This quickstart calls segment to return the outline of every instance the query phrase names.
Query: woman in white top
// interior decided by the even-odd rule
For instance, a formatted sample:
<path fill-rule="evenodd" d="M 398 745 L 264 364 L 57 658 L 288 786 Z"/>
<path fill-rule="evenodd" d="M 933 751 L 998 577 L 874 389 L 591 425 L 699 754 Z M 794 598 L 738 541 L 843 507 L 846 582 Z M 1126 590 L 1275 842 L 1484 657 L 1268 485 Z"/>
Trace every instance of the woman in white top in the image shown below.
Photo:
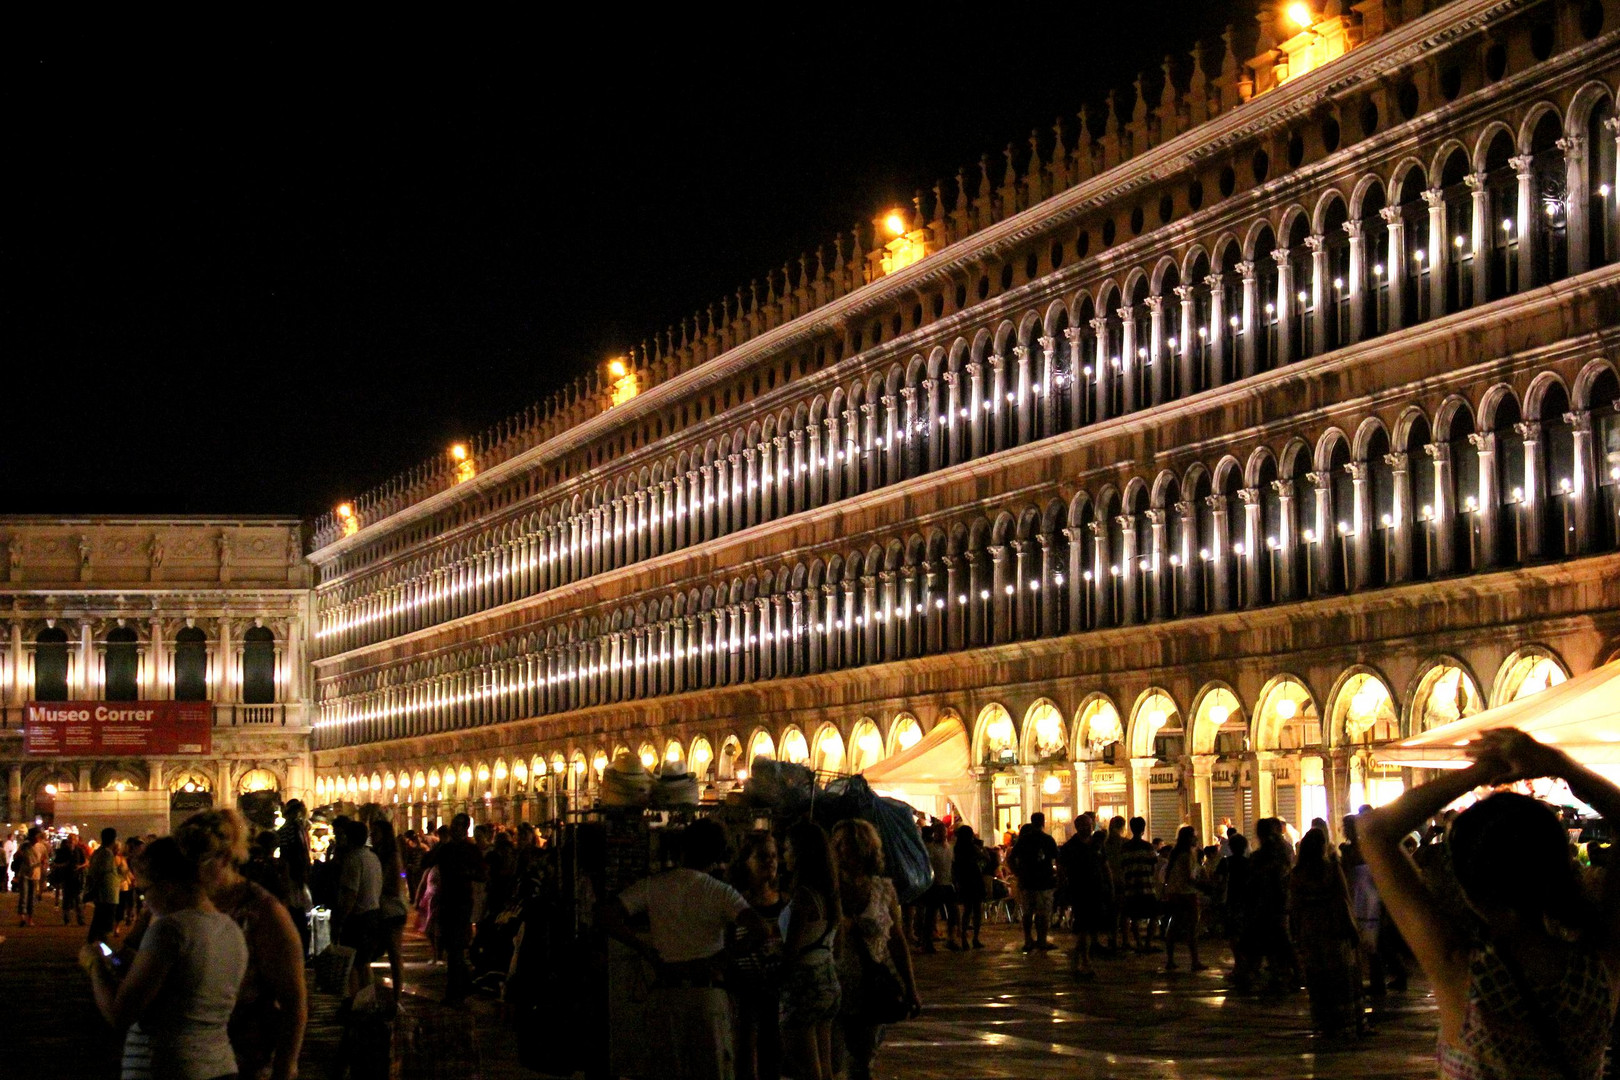
<path fill-rule="evenodd" d="M 213 1080 L 238 1074 L 227 1026 L 247 970 L 248 952 L 244 935 L 233 919 L 215 909 L 203 889 L 197 865 L 167 836 L 143 847 L 133 866 L 152 918 L 127 974 L 122 978 L 98 945 L 85 945 L 80 961 L 89 973 L 97 1006 L 112 1025 L 127 1028 L 122 1065 L 122 1080 Z"/>

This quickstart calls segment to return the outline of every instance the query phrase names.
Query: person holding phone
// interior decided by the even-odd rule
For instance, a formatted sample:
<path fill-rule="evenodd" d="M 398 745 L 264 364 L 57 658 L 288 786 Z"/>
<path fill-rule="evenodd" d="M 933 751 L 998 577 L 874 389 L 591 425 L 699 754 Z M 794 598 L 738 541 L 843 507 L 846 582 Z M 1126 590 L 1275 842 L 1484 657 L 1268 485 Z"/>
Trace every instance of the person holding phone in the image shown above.
<path fill-rule="evenodd" d="M 143 847 L 133 868 L 153 918 L 126 973 L 121 971 L 105 942 L 87 943 L 79 953 L 100 1012 L 115 1027 L 127 1028 L 122 1059 L 123 1080 L 149 1077 L 179 1080 L 219 1080 L 237 1075 L 237 1064 L 226 1029 L 247 969 L 248 952 L 245 937 L 232 919 L 218 911 L 207 898 L 196 865 L 172 838 L 165 837 Z"/>

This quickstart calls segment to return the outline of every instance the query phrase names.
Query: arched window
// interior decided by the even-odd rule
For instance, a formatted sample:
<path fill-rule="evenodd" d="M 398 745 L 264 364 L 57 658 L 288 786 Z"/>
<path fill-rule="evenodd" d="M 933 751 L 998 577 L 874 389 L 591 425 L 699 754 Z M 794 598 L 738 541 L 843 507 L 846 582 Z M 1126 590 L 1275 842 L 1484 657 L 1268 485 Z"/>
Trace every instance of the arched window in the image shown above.
<path fill-rule="evenodd" d="M 1596 508 L 1599 524 L 1596 534 L 1599 544 L 1609 548 L 1620 546 L 1620 382 L 1612 372 L 1605 371 L 1595 379 L 1589 397 L 1598 495 Z"/>
<path fill-rule="evenodd" d="M 1266 371 L 1280 362 L 1277 351 L 1278 331 L 1278 312 L 1276 308 L 1278 267 L 1271 254 L 1275 249 L 1275 239 L 1271 229 L 1265 226 L 1256 239 L 1252 259 L 1256 281 L 1256 325 L 1253 329 L 1254 341 L 1255 372 Z"/>
<path fill-rule="evenodd" d="M 1434 464 L 1425 449 L 1432 437 L 1427 418 L 1417 417 L 1408 429 L 1404 448 L 1409 478 L 1410 504 L 1402 507 L 1403 520 L 1410 524 L 1406 534 L 1409 551 L 1410 576 L 1418 580 L 1432 575 L 1436 563 L 1435 478 Z"/>
<path fill-rule="evenodd" d="M 1258 562 L 1257 585 L 1257 602 L 1264 604 L 1275 603 L 1280 599 L 1284 583 L 1281 546 L 1284 538 L 1281 495 L 1276 488 L 1278 473 L 1275 460 L 1268 456 L 1262 460 L 1256 474 L 1261 510 L 1260 535 L 1255 538 L 1255 549 L 1253 556 Z"/>
<path fill-rule="evenodd" d="M 1484 164 L 1487 199 L 1487 230 L 1489 253 L 1487 288 L 1489 299 L 1495 299 L 1515 292 L 1519 289 L 1518 268 L 1518 246 L 1523 223 L 1516 221 L 1518 198 L 1518 184 L 1516 171 L 1512 164 L 1514 149 L 1512 137 L 1504 130 L 1496 134 L 1488 146 Z"/>
<path fill-rule="evenodd" d="M 1393 468 L 1387 459 L 1390 449 L 1387 435 L 1380 428 L 1369 437 L 1366 450 L 1366 506 L 1370 520 L 1363 522 L 1368 531 L 1366 579 L 1374 586 L 1385 584 L 1392 579 L 1394 557 L 1391 539 L 1396 519 Z"/>
<path fill-rule="evenodd" d="M 1444 291 L 1446 312 L 1458 311 L 1474 303 L 1473 291 L 1472 190 L 1467 186 L 1468 160 L 1462 149 L 1458 147 L 1447 159 L 1442 169 L 1440 181 L 1444 206 L 1446 232 L 1441 244 L 1445 260 Z"/>
<path fill-rule="evenodd" d="M 1613 262 L 1616 257 L 1615 209 L 1616 197 L 1616 140 L 1606 126 L 1614 114 L 1612 100 L 1604 99 L 1590 110 L 1586 126 L 1586 179 L 1588 247 L 1588 267 L 1594 267 Z"/>
<path fill-rule="evenodd" d="M 1472 415 L 1465 409 L 1459 409 L 1450 424 L 1448 446 L 1451 471 L 1451 489 L 1448 493 L 1447 511 L 1451 521 L 1452 569 L 1456 571 L 1470 571 L 1481 565 L 1478 547 L 1479 526 L 1479 461 L 1469 437 L 1473 432 Z"/>
<path fill-rule="evenodd" d="M 1327 520 L 1324 524 L 1324 539 L 1328 542 L 1327 589 L 1333 592 L 1348 591 L 1352 583 L 1350 571 L 1355 529 L 1355 491 L 1354 479 L 1347 467 L 1350 462 L 1349 447 L 1342 438 L 1335 441 L 1326 466 L 1330 477 L 1330 503 Z"/>
<path fill-rule="evenodd" d="M 1208 367 L 1212 379 L 1223 385 L 1234 382 L 1242 369 L 1240 360 L 1243 343 L 1252 330 L 1244 325 L 1243 279 L 1238 270 L 1242 257 L 1237 243 L 1229 243 L 1222 254 L 1220 275 L 1222 325 L 1211 327 L 1211 334 L 1221 333 L 1222 339 L 1218 366 L 1213 356 Z"/>
<path fill-rule="evenodd" d="M 1314 343 L 1314 321 L 1318 314 L 1315 310 L 1313 295 L 1314 262 L 1312 252 L 1306 241 L 1309 231 L 1309 223 L 1305 214 L 1297 214 L 1293 220 L 1288 233 L 1288 264 L 1290 271 L 1290 292 L 1288 296 L 1278 298 L 1286 301 L 1289 327 L 1287 356 L 1279 358 L 1279 363 L 1293 362 L 1312 354 Z"/>
<path fill-rule="evenodd" d="M 1365 291 L 1361 306 L 1361 337 L 1370 338 L 1386 332 L 1389 327 L 1390 304 L 1389 289 L 1390 275 L 1384 264 L 1388 246 L 1388 227 L 1382 215 L 1387 203 L 1383 184 L 1373 183 L 1362 198 L 1360 223 L 1363 240 L 1364 265 L 1362 286 Z"/>
<path fill-rule="evenodd" d="M 1414 166 L 1407 171 L 1402 180 L 1398 207 L 1403 228 L 1400 274 L 1402 283 L 1400 300 L 1403 326 L 1415 324 L 1430 317 L 1429 290 L 1430 263 L 1428 258 L 1430 229 L 1427 203 L 1423 196 L 1427 181 L 1421 168 Z"/>
<path fill-rule="evenodd" d="M 1568 275 L 1568 193 L 1565 155 L 1559 144 L 1563 134 L 1558 115 L 1548 110 L 1540 118 L 1533 132 L 1530 149 L 1532 162 L 1532 212 L 1539 218 L 1531 228 L 1536 230 L 1533 242 L 1535 257 L 1531 283 L 1537 285 L 1559 280 Z"/>
<path fill-rule="evenodd" d="M 255 626 L 244 633 L 242 661 L 242 701 L 246 704 L 272 704 L 276 697 L 275 674 L 276 660 L 274 635 L 268 628 Z"/>
<path fill-rule="evenodd" d="M 1536 482 L 1541 514 L 1540 555 L 1545 558 L 1557 558 L 1575 554 L 1577 546 L 1574 478 L 1576 474 L 1573 426 L 1564 418 L 1569 414 L 1569 402 L 1562 387 L 1554 383 L 1542 397 L 1539 416 L 1540 420 L 1539 467 Z"/>
<path fill-rule="evenodd" d="M 49 627 L 37 633 L 35 640 L 34 699 L 38 701 L 58 702 L 68 700 L 68 662 L 67 635 L 61 628 Z"/>
<path fill-rule="evenodd" d="M 1325 309 L 1321 314 L 1324 341 L 1327 350 L 1334 350 L 1350 342 L 1350 313 L 1349 294 L 1350 272 L 1350 239 L 1344 227 L 1348 217 L 1345 202 L 1337 198 L 1327 207 L 1323 223 L 1323 244 L 1326 255 L 1326 280 L 1321 283 L 1320 291 Z"/>
<path fill-rule="evenodd" d="M 104 659 L 104 699 L 110 701 L 133 701 L 139 698 L 139 673 L 138 636 L 132 628 L 118 627 L 109 632 L 106 639 Z"/>
<path fill-rule="evenodd" d="M 1525 500 L 1525 442 L 1519 428 L 1521 415 L 1516 401 L 1507 395 L 1498 405 L 1494 419 L 1494 438 L 1496 477 L 1495 564 L 1500 565 L 1513 565 L 1523 561 L 1527 523 L 1524 518 Z"/>

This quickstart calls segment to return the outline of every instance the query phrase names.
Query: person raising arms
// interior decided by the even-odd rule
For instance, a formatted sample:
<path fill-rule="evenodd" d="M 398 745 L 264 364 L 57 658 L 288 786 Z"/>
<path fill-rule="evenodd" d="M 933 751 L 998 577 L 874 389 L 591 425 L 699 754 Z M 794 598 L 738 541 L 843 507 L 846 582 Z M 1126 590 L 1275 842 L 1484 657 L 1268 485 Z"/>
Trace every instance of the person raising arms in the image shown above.
<path fill-rule="evenodd" d="M 1459 798 L 1477 789 L 1541 777 L 1562 778 L 1575 795 L 1612 823 L 1620 822 L 1620 789 L 1559 751 L 1513 729 L 1485 733 L 1468 768 L 1448 773 L 1358 817 L 1358 842 L 1384 903 L 1432 984 L 1440 1019 L 1438 1058 L 1442 1080 L 1596 1080 L 1600 1075 L 1620 992 L 1620 875 L 1608 877 L 1595 903 L 1586 898 L 1562 823 L 1552 808 L 1523 794 L 1499 793 L 1483 798 L 1453 819 L 1445 839 L 1451 871 L 1468 905 L 1479 917 L 1482 932 L 1472 941 L 1454 919 L 1447 918 L 1402 846 L 1405 837 Z"/>

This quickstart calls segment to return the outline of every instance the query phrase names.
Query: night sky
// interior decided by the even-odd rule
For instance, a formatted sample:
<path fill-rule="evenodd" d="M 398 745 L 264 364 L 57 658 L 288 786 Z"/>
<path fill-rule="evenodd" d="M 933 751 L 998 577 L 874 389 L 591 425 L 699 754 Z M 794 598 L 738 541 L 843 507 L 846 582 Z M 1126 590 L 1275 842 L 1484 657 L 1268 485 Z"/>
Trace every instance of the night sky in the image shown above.
<path fill-rule="evenodd" d="M 0 238 L 8 286 L 0 292 L 0 394 L 8 427 L 0 439 L 0 513 L 317 513 L 530 403 L 596 363 L 922 189 L 1014 141 L 1021 165 L 1029 131 L 1064 117 L 1072 149 L 1080 111 L 1140 71 L 1253 10 L 1239 0 L 1077 0 L 1066 5 L 794 5 L 791 28 L 753 6 L 724 11 L 692 5 L 655 15 L 614 5 L 570 6 L 567 25 L 398 23 L 385 26 L 94 26 L 31 41 L 12 76 L 8 223 Z"/>

